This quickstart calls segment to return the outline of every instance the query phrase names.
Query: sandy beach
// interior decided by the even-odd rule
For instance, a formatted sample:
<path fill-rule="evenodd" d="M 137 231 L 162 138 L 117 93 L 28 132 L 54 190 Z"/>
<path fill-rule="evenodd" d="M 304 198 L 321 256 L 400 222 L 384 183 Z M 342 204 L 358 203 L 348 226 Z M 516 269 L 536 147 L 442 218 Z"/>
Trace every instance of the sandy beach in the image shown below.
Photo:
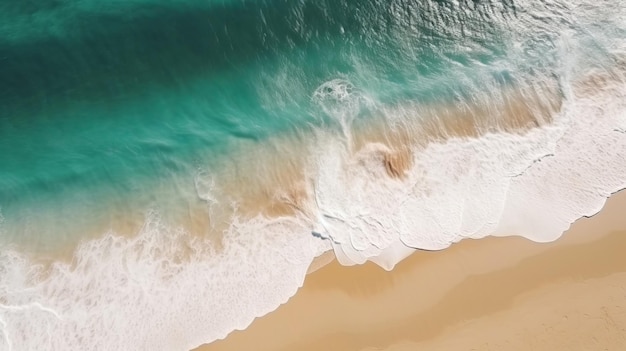
<path fill-rule="evenodd" d="M 313 350 L 345 351 L 374 350 L 400 351 L 409 350 L 622 350 L 626 344 L 626 218 L 623 214 L 626 203 L 626 191 L 612 196 L 599 214 L 579 220 L 556 242 L 544 244 L 535 243 L 519 237 L 493 238 L 463 241 L 446 250 L 434 252 L 417 252 L 397 265 L 393 271 L 387 272 L 372 264 L 350 267 L 341 266 L 335 261 L 309 274 L 304 285 L 293 298 L 269 315 L 256 319 L 246 330 L 233 332 L 227 338 L 198 348 L 203 351 L 242 350 L 292 351 Z M 317 261 L 316 265 L 329 261 L 327 257 Z"/>

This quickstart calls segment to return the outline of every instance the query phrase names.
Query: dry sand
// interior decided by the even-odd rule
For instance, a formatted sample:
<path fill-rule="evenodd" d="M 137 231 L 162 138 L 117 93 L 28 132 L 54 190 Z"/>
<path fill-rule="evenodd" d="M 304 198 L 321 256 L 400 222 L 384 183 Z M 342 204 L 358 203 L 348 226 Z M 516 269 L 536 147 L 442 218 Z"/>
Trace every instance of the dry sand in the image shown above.
<path fill-rule="evenodd" d="M 517 237 L 466 240 L 446 250 L 437 252 L 418 252 L 399 264 L 392 272 L 386 272 L 372 264 L 352 267 L 343 267 L 334 262 L 309 275 L 302 289 L 287 303 L 268 315 L 258 319 L 246 330 L 234 332 L 225 339 L 199 348 L 204 351 L 237 350 L 274 351 L 441 350 L 626 350 L 626 191 L 612 196 L 602 211 L 596 216 L 579 220 L 555 243 L 539 244 Z"/>

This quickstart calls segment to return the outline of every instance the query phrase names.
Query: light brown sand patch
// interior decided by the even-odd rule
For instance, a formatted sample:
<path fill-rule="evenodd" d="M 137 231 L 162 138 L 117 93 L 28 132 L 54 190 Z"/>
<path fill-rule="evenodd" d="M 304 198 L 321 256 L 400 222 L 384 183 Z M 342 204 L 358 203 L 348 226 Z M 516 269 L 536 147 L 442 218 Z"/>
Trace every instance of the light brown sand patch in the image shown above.
<path fill-rule="evenodd" d="M 498 96 L 491 96 L 489 101 L 469 101 L 444 104 L 417 104 L 392 108 L 381 112 L 386 116 L 355 127 L 352 133 L 352 149 L 358 152 L 375 143 L 383 145 L 391 151 L 384 153 L 381 161 L 388 175 L 393 178 L 402 178 L 411 167 L 414 154 L 433 142 L 444 142 L 451 138 L 478 138 L 490 132 L 500 132 L 522 134 L 534 128 L 541 127 L 553 122 L 555 114 L 560 110 L 562 101 L 556 85 L 541 87 L 541 93 L 536 89 L 509 89 L 501 91 Z"/>
<path fill-rule="evenodd" d="M 367 347 L 361 351 L 402 351 L 425 350 L 433 351 L 464 350 L 486 351 L 491 350 L 521 351 L 534 350 L 566 351 L 577 350 L 622 350 L 626 344 L 626 294 L 625 289 L 626 273 L 621 272 L 602 277 L 558 283 L 541 288 L 516 298 L 511 308 L 488 316 L 462 322 L 446 331 L 436 338 L 428 341 L 418 343 L 407 341 L 397 342 L 387 347 L 375 348 Z"/>
<path fill-rule="evenodd" d="M 407 171 L 411 166 L 411 155 L 406 149 L 401 151 L 395 151 L 384 154 L 384 161 L 385 168 L 387 175 L 393 178 L 403 178 Z"/>
<path fill-rule="evenodd" d="M 295 134 L 274 137 L 264 141 L 263 143 L 251 142 L 240 146 L 240 150 L 235 153 L 229 162 L 223 164 L 223 172 L 219 172 L 216 181 L 219 186 L 216 190 L 221 206 L 229 206 L 239 214 L 245 217 L 253 217 L 260 214 L 270 217 L 293 216 L 304 210 L 304 203 L 309 197 L 305 174 L 307 169 L 307 162 L 310 155 L 308 143 L 309 138 Z"/>
<path fill-rule="evenodd" d="M 573 86 L 573 91 L 575 95 L 581 98 L 593 98 L 598 95 L 608 91 L 617 89 L 620 91 L 624 91 L 624 83 L 626 79 L 626 54 L 615 54 L 611 56 L 613 63 L 610 70 L 605 67 L 593 69 L 588 72 L 577 82 Z"/>

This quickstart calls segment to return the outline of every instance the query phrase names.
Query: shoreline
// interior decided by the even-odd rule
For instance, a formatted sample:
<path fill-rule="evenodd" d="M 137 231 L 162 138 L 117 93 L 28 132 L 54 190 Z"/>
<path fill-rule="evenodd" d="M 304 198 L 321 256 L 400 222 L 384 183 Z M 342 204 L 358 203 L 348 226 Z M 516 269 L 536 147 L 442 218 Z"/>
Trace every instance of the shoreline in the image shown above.
<path fill-rule="evenodd" d="M 467 349 L 473 344 L 478 350 L 491 349 L 487 345 L 506 345 L 513 349 L 527 349 L 532 346 L 540 350 L 567 349 L 570 339 L 582 344 L 595 342 L 598 347 L 615 347 L 617 342 L 626 338 L 626 259 L 619 248 L 626 247 L 626 219 L 619 213 L 626 205 L 626 190 L 613 195 L 598 214 L 576 221 L 559 240 L 549 243 L 536 243 L 520 237 L 493 237 L 477 240 L 464 240 L 443 251 L 419 251 L 399 263 L 393 271 L 387 272 L 371 263 L 360 266 L 344 267 L 334 261 L 308 275 L 303 286 L 293 298 L 273 312 L 256 320 L 245 331 L 235 331 L 226 338 L 196 349 L 206 351 L 243 350 L 253 346 L 258 350 L 383 350 L 388 351 L 413 350 L 419 347 L 430 349 Z M 596 323 L 608 323 L 610 318 L 613 327 L 608 335 L 598 341 Z M 524 344 L 523 330 L 536 330 L 541 340 L 533 339 L 534 345 Z"/>
<path fill-rule="evenodd" d="M 195 203 L 173 213 L 204 234 L 169 224 L 167 218 L 151 212 L 135 237 L 106 234 L 103 239 L 85 242 L 69 262 L 43 266 L 20 253 L 8 252 L 8 258 L 21 263 L 7 267 L 17 274 L 28 271 L 36 273 L 15 290 L 32 290 L 34 298 L 62 315 L 75 317 L 36 325 L 38 338 L 23 339 L 24 346 L 45 343 L 52 327 L 58 335 L 68 330 L 101 330 L 102 323 L 111 323 L 121 330 L 134 331 L 132 336 L 105 329 L 98 344 L 118 345 L 134 340 L 136 322 L 141 319 L 143 348 L 191 349 L 205 342 L 226 338 L 234 330 L 246 329 L 256 317 L 266 315 L 292 298 L 303 284 L 313 259 L 331 247 L 339 263 L 349 265 L 372 260 L 388 271 L 415 249 L 437 250 L 453 246 L 444 253 L 420 251 L 413 255 L 423 265 L 472 246 L 466 257 L 494 240 L 456 244 L 460 239 L 516 233 L 537 241 L 553 241 L 578 217 L 598 211 L 611 191 L 624 187 L 621 177 L 625 154 L 614 130 L 616 116 L 599 114 L 599 105 L 574 102 L 571 108 L 584 107 L 573 115 L 558 111 L 552 124 L 513 133 L 483 130 L 477 125 L 466 134 L 463 127 L 444 132 L 420 150 L 419 133 L 408 124 L 381 129 L 378 134 L 356 129 L 343 136 L 321 132 L 313 138 L 277 138 L 262 144 L 245 144 L 254 151 L 223 165 L 219 173 L 223 178 L 200 169 L 190 193 Z M 354 323 L 360 325 L 387 313 L 384 303 L 369 317 L 360 313 L 378 302 L 366 301 L 363 307 L 348 294 L 347 300 L 313 303 L 315 310 L 303 320 L 314 323 L 313 328 L 290 333 L 317 343 L 318 326 L 333 322 L 320 332 L 337 334 Z M 362 291 L 394 291 L 397 278 L 368 263 L 337 282 L 363 275 Z M 121 321 L 101 308 L 95 317 L 75 313 L 77 307 L 93 303 L 91 296 L 109 295 L 114 299 L 97 299 L 98 304 L 128 311 L 133 318 Z M 441 296 L 461 281 L 456 272 L 449 272 L 452 279 L 442 287 L 440 277 L 425 275 L 431 298 Z M 308 282 L 329 274 L 337 262 L 310 275 Z M 409 306 L 416 308 L 412 301 L 393 308 L 406 321 Z M 75 339 L 56 340 L 66 348 L 85 342 L 78 333 Z M 9 324 L 27 323 L 28 314 L 19 312 Z M 317 306 L 331 306 L 330 314 L 323 319 Z M 370 324 L 361 327 L 372 338 L 377 332 Z M 598 117 L 591 126 L 591 118 L 575 119 L 582 112 Z M 534 117 L 534 113 L 511 113 L 514 118 Z M 291 321 L 270 335 L 294 328 Z M 562 169 L 574 177 L 564 184 Z M 620 103 L 611 94 L 604 96 L 613 105 Z M 563 151 L 535 165 L 556 149 Z M 480 256 L 495 257 L 502 254 L 497 250 Z M 557 188 L 556 196 L 541 190 Z M 209 212 L 205 219 L 195 205 Z M 414 295 L 422 286 L 405 290 Z M 470 108 L 477 118 L 489 118 Z M 49 289 L 63 285 L 61 294 Z M 586 155 L 576 152 L 593 146 Z M 479 139 L 470 135 L 479 131 L 483 133 Z M 331 283 L 330 290 L 344 285 Z M 299 312 L 290 321 L 302 319 Z M 420 304 L 429 302 L 420 295 Z M 146 291 L 154 293 L 144 299 Z M 234 349 L 250 349 L 245 345 Z"/>

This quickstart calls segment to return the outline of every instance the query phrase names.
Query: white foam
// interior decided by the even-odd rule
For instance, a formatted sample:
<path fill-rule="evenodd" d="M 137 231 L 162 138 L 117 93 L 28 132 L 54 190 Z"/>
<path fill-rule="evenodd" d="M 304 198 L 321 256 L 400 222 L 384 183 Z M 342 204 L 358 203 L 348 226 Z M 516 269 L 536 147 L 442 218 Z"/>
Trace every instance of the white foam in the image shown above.
<path fill-rule="evenodd" d="M 232 330 L 245 328 L 253 318 L 267 313 L 286 301 L 302 283 L 310 262 L 315 256 L 328 249 L 321 240 L 311 237 L 304 222 L 294 218 L 268 221 L 260 217 L 244 223 L 234 222 L 226 236 L 224 251 L 213 252 L 210 244 L 188 236 L 183 232 L 162 225 L 155 214 L 151 214 L 138 237 L 129 239 L 110 234 L 104 238 L 86 243 L 79 248 L 73 264 L 56 263 L 45 276 L 41 268 L 18 253 L 6 250 L 1 252 L 0 293 L 0 348 L 4 350 L 73 350 L 80 349 L 103 350 L 186 350 L 205 342 L 225 337 Z M 186 251 L 187 244 L 193 252 Z"/>
<path fill-rule="evenodd" d="M 523 135 L 502 133 L 486 135 L 478 139 L 450 139 L 441 143 L 431 143 L 423 150 L 416 151 L 412 167 L 403 181 L 386 177 L 381 155 L 385 150 L 383 145 L 371 145 L 353 155 L 335 152 L 342 146 L 326 141 L 327 151 L 319 156 L 320 168 L 316 177 L 317 205 L 325 222 L 320 224 L 326 231 L 325 236 L 331 239 L 339 260 L 343 265 L 360 264 L 367 260 L 375 260 L 388 269 L 398 262 L 398 242 L 409 248 L 435 250 L 442 249 L 464 238 L 480 238 L 490 235 L 520 235 L 538 242 L 554 241 L 577 219 L 597 213 L 609 195 L 626 187 L 626 137 L 620 127 L 626 118 L 626 79 L 613 75 L 607 86 L 579 95 L 567 90 L 563 108 L 551 125 L 534 129 Z"/>
<path fill-rule="evenodd" d="M 319 105 L 326 114 L 333 116 L 345 131 L 349 129 L 356 115 L 365 107 L 369 107 L 374 104 L 373 100 L 367 96 L 364 92 L 356 88 L 349 80 L 342 78 L 338 78 L 327 81 L 322 84 L 313 92 L 312 101 Z"/>
<path fill-rule="evenodd" d="M 337 167 L 336 162 L 327 163 L 320 171 L 317 188 L 321 211 L 332 213 L 334 226 L 326 226 L 330 238 L 341 247 L 339 258 L 343 264 L 359 263 L 377 256 L 400 241 L 409 247 L 433 250 L 443 248 L 466 237 L 479 238 L 489 235 L 522 235 L 534 241 L 553 241 L 576 219 L 596 213 L 610 194 L 625 187 L 626 139 L 614 127 L 624 116 L 623 100 L 612 95 L 606 102 L 597 97 L 593 102 L 578 100 L 563 111 L 554 124 L 541 129 L 536 129 L 525 135 L 491 134 L 479 139 L 452 139 L 443 144 L 433 144 L 417 154 L 406 181 L 389 180 L 384 176 L 381 162 L 346 164 Z M 345 174 L 337 183 L 337 174 Z M 389 220 L 393 225 L 382 225 Z"/>

